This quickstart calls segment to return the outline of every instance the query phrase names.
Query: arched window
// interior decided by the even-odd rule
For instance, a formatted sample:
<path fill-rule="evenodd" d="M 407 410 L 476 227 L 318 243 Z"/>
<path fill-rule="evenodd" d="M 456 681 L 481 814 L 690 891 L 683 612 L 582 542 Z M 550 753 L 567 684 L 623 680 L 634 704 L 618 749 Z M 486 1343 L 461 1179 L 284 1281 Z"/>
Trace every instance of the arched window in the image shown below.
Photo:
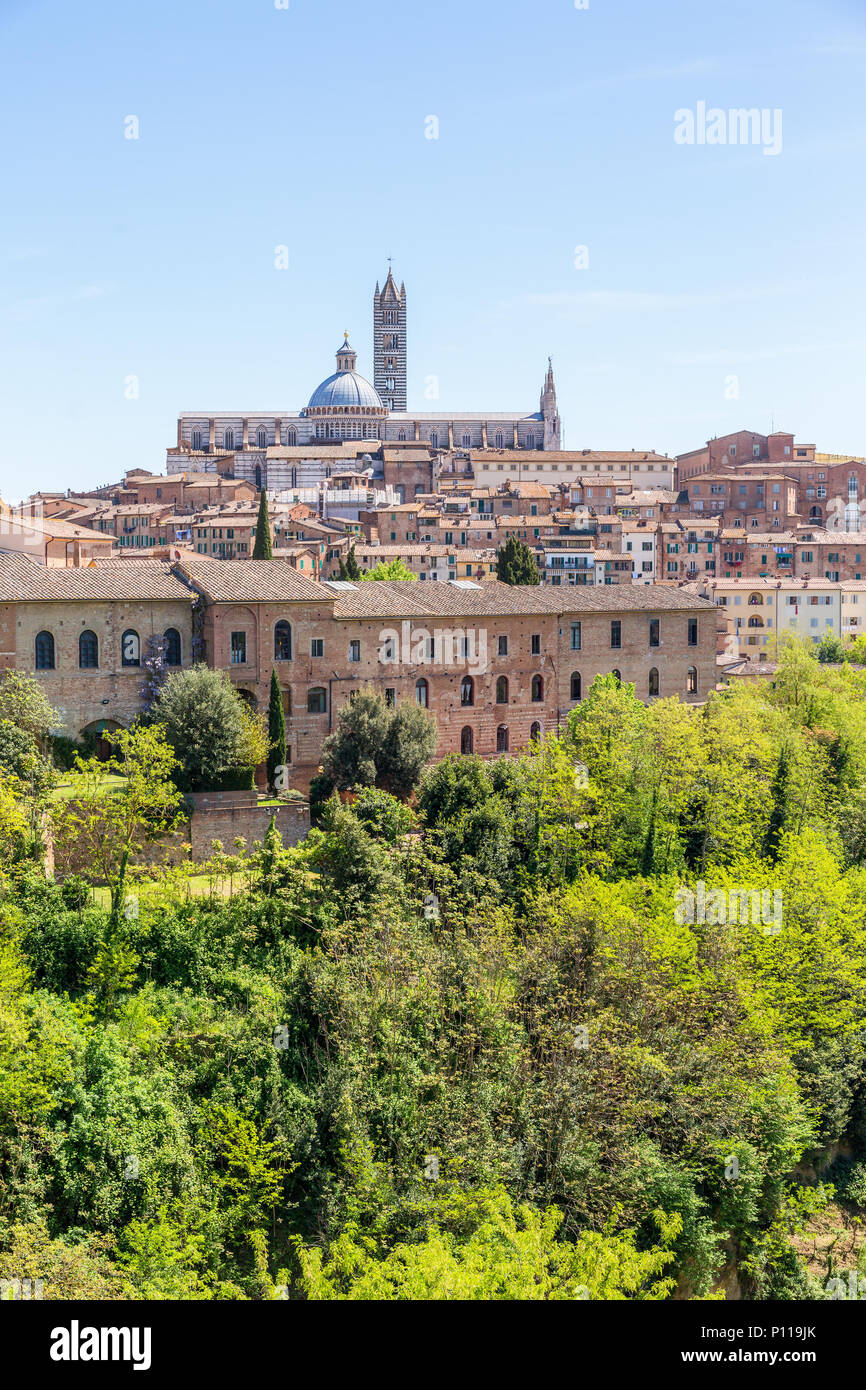
<path fill-rule="evenodd" d="M 286 433 L 286 444 L 293 447 L 297 445 L 297 432 L 295 428 L 289 428 Z"/>
<path fill-rule="evenodd" d="M 570 689 L 570 700 L 577 701 L 581 700 L 581 677 L 579 672 L 573 672 L 571 676 Z"/>
<path fill-rule="evenodd" d="M 98 640 L 96 634 L 90 630 L 85 630 L 79 635 L 79 668 L 84 669 L 93 669 L 98 668 Z"/>
<path fill-rule="evenodd" d="M 462 436 L 462 445 L 465 449 L 471 447 L 471 433 L 464 432 Z"/>
<path fill-rule="evenodd" d="M 261 426 L 257 428 L 256 435 L 256 443 L 258 448 L 262 449 L 267 447 L 267 432 L 265 428 Z"/>
<path fill-rule="evenodd" d="M 430 441 L 431 447 L 435 448 L 438 447 L 439 438 L 437 430 L 432 430 L 430 437 Z"/>
<path fill-rule="evenodd" d="M 181 639 L 178 629 L 170 628 L 164 632 L 164 659 L 167 666 L 177 667 L 181 666 Z"/>
<path fill-rule="evenodd" d="M 698 689 L 697 676 L 697 669 L 693 666 L 688 668 L 686 680 L 686 691 L 690 694 L 696 694 Z"/>
<path fill-rule="evenodd" d="M 509 746 L 509 735 L 507 726 L 501 725 L 497 727 L 496 744 L 496 749 L 497 753 L 503 753 L 508 752 Z"/>
<path fill-rule="evenodd" d="M 530 432 L 526 438 L 526 448 L 531 450 L 535 450 L 535 437 L 534 433 Z"/>
<path fill-rule="evenodd" d="M 292 632 L 290 624 L 285 620 L 281 620 L 276 623 L 274 631 L 274 658 L 278 661 L 292 660 Z"/>
<path fill-rule="evenodd" d="M 473 729 L 469 726 L 464 726 L 461 731 L 460 748 L 461 754 L 465 755 L 472 754 L 474 743 Z"/>
<path fill-rule="evenodd" d="M 543 681 L 541 675 L 533 675 L 531 683 L 531 698 L 532 702 L 543 702 Z"/>
<path fill-rule="evenodd" d="M 406 430 L 402 428 L 398 430 L 398 441 L 406 441 Z"/>
<path fill-rule="evenodd" d="M 235 445 L 234 442 L 234 432 L 233 428 L 227 428 L 224 432 L 224 448 L 227 450 L 234 450 Z"/>
<path fill-rule="evenodd" d="M 416 702 L 420 707 L 428 708 L 428 683 L 425 679 L 421 678 L 417 680 L 415 688 Z"/>
<path fill-rule="evenodd" d="M 531 726 L 530 735 L 530 739 L 533 741 L 540 741 L 542 735 L 541 726 L 538 722 L 533 722 Z"/>
<path fill-rule="evenodd" d="M 501 450 L 504 446 L 504 437 L 502 431 L 497 431 L 495 437 L 495 447 Z"/>
<path fill-rule="evenodd" d="M 763 606 L 763 595 L 759 593 L 750 594 L 748 602 L 750 606 Z"/>
<path fill-rule="evenodd" d="M 325 713 L 327 709 L 327 697 L 326 690 L 322 687 L 315 687 L 308 690 L 307 705 L 308 712 L 313 713 Z"/>
<path fill-rule="evenodd" d="M 47 631 L 40 631 L 37 635 L 35 641 L 35 670 L 55 670 L 55 645 L 53 635 Z"/>
<path fill-rule="evenodd" d="M 465 676 L 461 683 L 461 706 L 474 706 L 474 681 L 470 676 Z"/>
<path fill-rule="evenodd" d="M 508 679 L 502 675 L 497 679 L 496 686 L 496 693 L 495 700 L 497 704 L 508 704 Z"/>
<path fill-rule="evenodd" d="M 820 522 L 822 519 L 822 509 L 818 506 L 811 506 L 809 514 L 809 520 L 812 522 Z"/>
<path fill-rule="evenodd" d="M 764 622 L 761 616 L 757 615 L 749 616 L 748 623 L 748 628 L 763 628 Z"/>
<path fill-rule="evenodd" d="M 140 667 L 141 650 L 139 634 L 135 630 L 129 629 L 123 632 L 121 642 L 121 658 L 123 667 Z"/>
<path fill-rule="evenodd" d="M 200 430 L 194 430 L 192 433 L 192 449 L 195 451 L 201 451 L 202 445 L 202 435 Z"/>
<path fill-rule="evenodd" d="M 648 683 L 648 695 L 651 697 L 659 695 L 659 672 L 657 668 L 651 668 L 649 672 Z"/>
<path fill-rule="evenodd" d="M 614 669 L 611 674 L 615 677 L 618 683 L 621 683 L 621 674 L 618 669 Z"/>

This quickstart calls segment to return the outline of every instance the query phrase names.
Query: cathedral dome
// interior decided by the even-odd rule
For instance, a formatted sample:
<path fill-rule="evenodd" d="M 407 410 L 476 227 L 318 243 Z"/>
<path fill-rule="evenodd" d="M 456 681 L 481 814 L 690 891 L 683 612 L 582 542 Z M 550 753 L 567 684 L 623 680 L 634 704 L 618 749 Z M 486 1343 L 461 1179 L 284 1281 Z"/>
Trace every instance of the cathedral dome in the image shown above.
<path fill-rule="evenodd" d="M 340 410 L 349 407 L 363 407 L 384 411 L 383 402 L 372 384 L 355 371 L 347 370 L 335 373 L 320 384 L 313 393 L 308 404 L 309 409 Z"/>
<path fill-rule="evenodd" d="M 336 353 L 337 371 L 321 383 L 313 393 L 306 409 L 315 413 L 355 411 L 386 413 L 382 400 L 374 386 L 356 371 L 356 354 L 349 344 L 347 333 L 344 342 Z"/>

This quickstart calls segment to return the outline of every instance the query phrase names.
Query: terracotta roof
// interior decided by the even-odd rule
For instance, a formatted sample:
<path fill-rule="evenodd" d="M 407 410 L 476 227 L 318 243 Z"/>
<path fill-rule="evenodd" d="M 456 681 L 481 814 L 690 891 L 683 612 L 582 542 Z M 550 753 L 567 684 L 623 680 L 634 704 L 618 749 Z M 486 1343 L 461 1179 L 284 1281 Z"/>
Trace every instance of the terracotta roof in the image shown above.
<path fill-rule="evenodd" d="M 214 602 L 305 601 L 314 600 L 328 603 L 334 594 L 315 581 L 306 577 L 289 565 L 281 561 L 253 560 L 231 561 L 202 559 L 183 561 L 180 567 L 203 594 Z"/>
<path fill-rule="evenodd" d="M 153 600 L 190 599 L 190 591 L 166 563 L 129 561 L 118 567 L 45 568 L 26 556 L 3 552 L 0 556 L 0 602 L 13 602 L 135 600 Z"/>
<path fill-rule="evenodd" d="M 370 618 L 375 619 L 448 616 L 473 619 L 524 614 L 576 614 L 597 612 L 658 611 L 715 611 L 714 603 L 678 589 L 660 589 L 655 586 L 510 586 L 494 580 L 485 580 L 468 589 L 459 584 L 412 581 L 359 582 L 353 591 L 339 590 L 334 611 L 335 618 Z"/>

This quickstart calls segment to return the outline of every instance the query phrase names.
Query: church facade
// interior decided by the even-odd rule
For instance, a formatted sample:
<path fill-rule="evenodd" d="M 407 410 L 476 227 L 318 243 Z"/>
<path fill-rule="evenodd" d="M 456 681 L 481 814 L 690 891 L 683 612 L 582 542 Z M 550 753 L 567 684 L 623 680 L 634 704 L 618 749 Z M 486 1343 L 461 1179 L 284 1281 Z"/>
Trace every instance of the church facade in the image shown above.
<path fill-rule="evenodd" d="M 512 450 L 557 450 L 563 447 L 552 365 L 548 365 L 537 412 L 409 412 L 407 406 L 406 285 L 397 286 L 390 271 L 382 290 L 377 283 L 373 303 L 373 383 L 357 372 L 357 355 L 346 337 L 336 352 L 336 370 L 316 387 L 305 406 L 297 410 L 232 411 L 186 411 L 178 417 L 176 445 L 167 451 L 167 472 L 174 473 L 191 470 L 229 473 L 271 490 L 310 485 L 334 473 L 357 467 L 357 456 L 370 456 L 366 462 L 376 471 L 375 455 L 386 445 L 423 447 L 431 451 Z"/>

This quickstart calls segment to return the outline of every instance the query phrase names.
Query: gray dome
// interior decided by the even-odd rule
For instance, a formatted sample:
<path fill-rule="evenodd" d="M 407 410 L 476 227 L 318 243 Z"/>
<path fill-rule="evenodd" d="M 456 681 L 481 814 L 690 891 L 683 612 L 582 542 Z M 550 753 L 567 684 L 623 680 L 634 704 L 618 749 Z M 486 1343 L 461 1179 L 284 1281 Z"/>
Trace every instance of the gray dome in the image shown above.
<path fill-rule="evenodd" d="M 342 371 L 334 374 L 321 383 L 316 389 L 309 400 L 308 408 L 327 409 L 342 409 L 348 407 L 364 407 L 384 411 L 385 407 L 378 393 L 370 382 L 354 371 Z"/>

